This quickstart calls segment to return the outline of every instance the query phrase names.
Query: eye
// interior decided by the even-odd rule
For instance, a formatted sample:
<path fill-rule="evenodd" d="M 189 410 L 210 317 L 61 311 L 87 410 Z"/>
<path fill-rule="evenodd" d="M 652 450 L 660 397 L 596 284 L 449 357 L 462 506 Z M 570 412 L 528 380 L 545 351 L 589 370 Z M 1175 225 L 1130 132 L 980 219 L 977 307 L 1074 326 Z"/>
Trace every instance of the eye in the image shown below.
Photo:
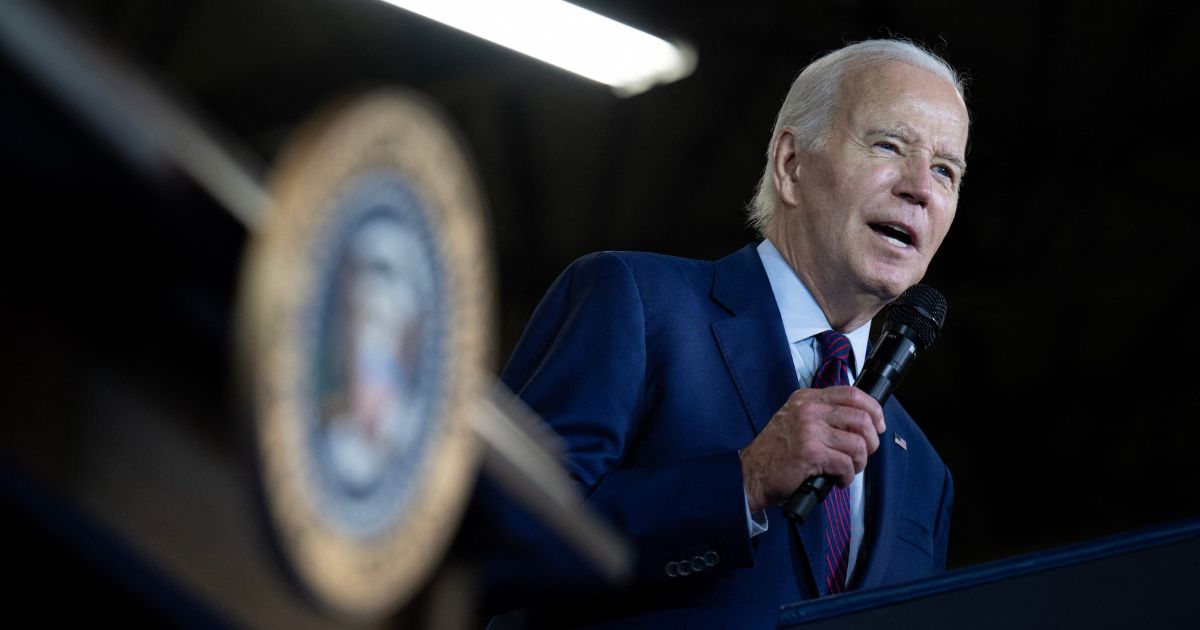
<path fill-rule="evenodd" d="M 943 165 L 936 165 L 932 168 L 937 174 L 947 179 L 952 182 L 956 181 L 955 180 L 955 172 L 951 169 Z"/>
<path fill-rule="evenodd" d="M 894 144 L 890 142 L 886 141 L 879 141 L 874 144 L 874 146 L 893 153 L 899 153 L 899 148 Z"/>

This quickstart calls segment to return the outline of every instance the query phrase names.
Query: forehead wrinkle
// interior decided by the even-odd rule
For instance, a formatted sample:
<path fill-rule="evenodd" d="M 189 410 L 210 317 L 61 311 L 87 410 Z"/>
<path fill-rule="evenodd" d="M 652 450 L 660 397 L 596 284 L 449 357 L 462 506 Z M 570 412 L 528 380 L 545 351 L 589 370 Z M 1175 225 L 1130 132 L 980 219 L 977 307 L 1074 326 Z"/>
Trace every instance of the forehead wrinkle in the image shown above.
<path fill-rule="evenodd" d="M 915 139 L 910 129 L 903 125 L 897 125 L 895 126 L 887 126 L 875 128 L 868 131 L 868 135 L 879 135 L 891 137 L 896 137 L 908 143 L 915 143 Z"/>

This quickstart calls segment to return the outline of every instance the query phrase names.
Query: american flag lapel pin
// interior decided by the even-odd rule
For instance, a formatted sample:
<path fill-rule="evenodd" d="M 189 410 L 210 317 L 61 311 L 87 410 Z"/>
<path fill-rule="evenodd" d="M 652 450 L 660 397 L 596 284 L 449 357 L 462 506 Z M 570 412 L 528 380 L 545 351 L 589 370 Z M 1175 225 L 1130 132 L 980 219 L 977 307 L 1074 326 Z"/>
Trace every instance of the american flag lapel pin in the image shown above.
<path fill-rule="evenodd" d="M 893 433 L 894 443 L 904 450 L 907 450 L 907 444 L 905 439 L 897 434 Z"/>

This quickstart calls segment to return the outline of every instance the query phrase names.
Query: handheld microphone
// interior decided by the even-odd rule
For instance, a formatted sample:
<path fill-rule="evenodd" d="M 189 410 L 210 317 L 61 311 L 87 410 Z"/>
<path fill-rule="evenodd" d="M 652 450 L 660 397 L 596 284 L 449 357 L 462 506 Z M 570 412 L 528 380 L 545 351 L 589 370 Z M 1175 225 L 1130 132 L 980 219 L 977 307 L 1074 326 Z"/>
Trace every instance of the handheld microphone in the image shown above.
<path fill-rule="evenodd" d="M 854 386 L 864 391 L 882 405 L 889 397 L 917 355 L 925 351 L 935 340 L 944 323 L 948 307 L 946 300 L 937 290 L 926 285 L 918 284 L 909 288 L 889 306 L 881 334 L 866 361 Z M 836 478 L 820 475 L 809 478 L 793 493 L 784 506 L 784 515 L 802 524 L 816 505 L 823 501 L 836 484 Z"/>

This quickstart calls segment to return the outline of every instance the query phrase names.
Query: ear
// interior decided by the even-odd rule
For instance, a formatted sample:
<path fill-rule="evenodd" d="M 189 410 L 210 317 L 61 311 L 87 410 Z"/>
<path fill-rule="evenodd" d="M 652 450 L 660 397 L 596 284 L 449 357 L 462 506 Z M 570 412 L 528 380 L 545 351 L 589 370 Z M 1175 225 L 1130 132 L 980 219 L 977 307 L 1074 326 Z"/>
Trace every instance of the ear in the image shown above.
<path fill-rule="evenodd" d="M 796 205 L 797 175 L 799 164 L 796 136 L 790 128 L 784 127 L 777 132 L 772 145 L 772 162 L 773 182 L 778 200 L 783 204 L 789 206 Z"/>

